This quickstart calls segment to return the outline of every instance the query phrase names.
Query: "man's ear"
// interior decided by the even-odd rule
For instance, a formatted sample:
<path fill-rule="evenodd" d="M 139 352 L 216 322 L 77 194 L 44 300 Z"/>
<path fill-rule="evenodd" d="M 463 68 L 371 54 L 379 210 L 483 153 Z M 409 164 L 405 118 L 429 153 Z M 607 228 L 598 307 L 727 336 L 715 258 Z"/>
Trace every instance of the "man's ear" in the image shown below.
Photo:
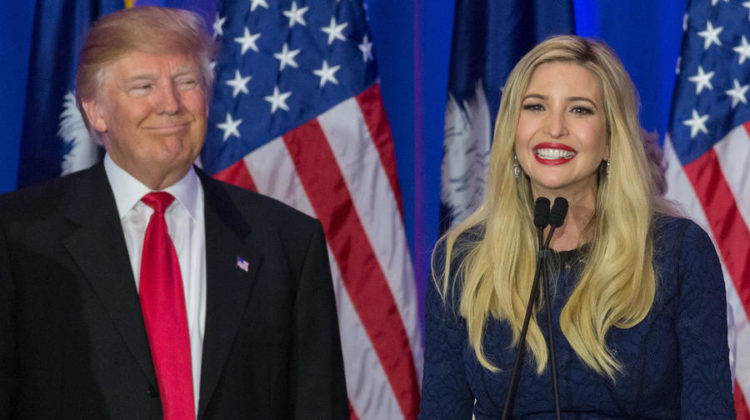
<path fill-rule="evenodd" d="M 107 131 L 107 125 L 104 119 L 104 114 L 102 110 L 100 105 L 93 99 L 84 99 L 81 103 L 87 119 L 91 127 L 98 132 L 102 133 Z"/>

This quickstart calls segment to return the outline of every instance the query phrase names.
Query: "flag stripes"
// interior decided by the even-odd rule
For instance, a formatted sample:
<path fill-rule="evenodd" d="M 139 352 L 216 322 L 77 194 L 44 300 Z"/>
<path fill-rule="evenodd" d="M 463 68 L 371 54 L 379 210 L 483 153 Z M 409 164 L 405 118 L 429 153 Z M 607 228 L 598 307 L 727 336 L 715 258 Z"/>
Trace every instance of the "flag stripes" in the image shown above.
<path fill-rule="evenodd" d="M 257 189 L 246 167 L 241 160 L 228 167 L 224 170 L 214 175 L 215 178 L 226 182 L 232 183 L 237 186 L 256 191 Z"/>
<path fill-rule="evenodd" d="M 397 418 L 402 415 L 398 402 L 393 394 L 385 391 L 391 388 L 376 353 L 372 351 L 372 344 L 345 289 L 343 280 L 334 255 L 329 248 L 329 258 L 336 297 L 347 385 L 352 413 L 359 413 L 361 418 L 384 419 Z M 295 167 L 282 138 L 277 138 L 247 156 L 242 161 L 244 167 L 251 168 L 258 191 L 284 202 L 311 216 L 316 215 L 296 171 Z M 352 419 L 358 418 L 353 414 Z"/>
<path fill-rule="evenodd" d="M 352 199 L 363 227 L 371 244 L 400 313 L 404 319 L 414 319 L 418 317 L 416 287 L 402 287 L 402 279 L 410 277 L 413 270 L 406 242 L 400 239 L 406 236 L 400 210 L 385 168 L 371 137 L 357 101 L 345 101 L 318 118 L 349 191 L 368 191 L 368 194 L 353 194 Z M 410 327 L 412 331 L 407 331 L 410 338 L 410 347 L 414 355 L 421 355 L 421 342 L 419 332 L 419 325 L 415 322 Z M 421 357 L 415 357 L 417 372 L 420 372 Z"/>
<path fill-rule="evenodd" d="M 250 185 L 259 192 L 271 196 L 321 220 L 327 240 L 337 305 L 352 418 L 377 419 L 415 418 L 418 410 L 419 385 L 418 379 L 421 375 L 421 340 L 417 312 L 416 286 L 413 281 L 412 266 L 407 246 L 399 193 L 393 189 L 398 186 L 392 145 L 382 104 L 370 103 L 381 96 L 377 84 L 357 96 L 341 103 L 316 118 L 265 144 L 215 176 L 220 179 L 237 184 Z"/>
<path fill-rule="evenodd" d="M 750 324 L 748 315 L 750 308 L 748 277 L 747 272 L 750 241 L 747 224 L 740 215 L 741 211 L 737 205 L 743 202 L 734 200 L 740 197 L 732 194 L 730 183 L 735 176 L 725 176 L 729 167 L 736 143 L 750 141 L 748 131 L 742 126 L 738 126 L 708 152 L 688 165 L 682 166 L 669 136 L 665 139 L 664 156 L 667 166 L 666 176 L 668 181 L 667 198 L 680 205 L 682 213 L 695 221 L 707 231 L 717 248 L 724 273 L 728 305 L 731 312 L 729 318 L 735 325 L 729 325 L 730 331 L 734 329 L 734 339 L 729 341 L 735 377 L 735 407 L 739 418 L 750 419 L 744 395 L 750 395 Z"/>
<path fill-rule="evenodd" d="M 381 92 L 378 84 L 375 84 L 355 97 L 362 113 L 373 143 L 377 150 L 393 192 L 395 196 L 399 211 L 403 221 L 403 209 L 402 196 L 398 179 L 393 140 L 392 141 L 389 125 L 383 104 Z"/>
<path fill-rule="evenodd" d="M 738 205 L 738 209 L 744 220 L 746 225 L 750 225 L 750 182 L 746 182 L 750 177 L 750 121 L 744 124 L 736 127 L 728 133 L 725 139 L 714 146 L 722 171 L 734 198 Z"/>
<path fill-rule="evenodd" d="M 742 391 L 736 383 L 735 386 L 734 392 L 735 398 L 735 410 L 737 415 L 736 420 L 750 420 L 750 410 L 749 410 Z"/>
<path fill-rule="evenodd" d="M 750 287 L 743 287 L 742 283 L 750 278 L 750 261 L 746 261 L 745 257 L 750 254 L 750 233 L 740 214 L 731 191 L 720 167 L 716 151 L 712 149 L 694 161 L 684 167 L 685 172 L 694 187 L 698 198 L 702 204 L 718 250 L 723 257 L 724 263 L 731 279 L 724 279 L 733 281 L 746 312 L 750 307 Z"/>
<path fill-rule="evenodd" d="M 284 135 L 284 140 L 317 216 L 323 224 L 326 237 L 341 270 L 343 280 L 349 294 L 372 341 L 373 347 L 381 360 L 394 393 L 399 397 L 399 403 L 406 418 L 412 418 L 416 414 L 418 390 L 415 365 L 411 352 L 405 353 L 400 349 L 409 348 L 408 337 L 385 276 L 376 259 L 369 240 L 359 218 L 351 196 L 325 136 L 317 120 L 313 120 Z"/>

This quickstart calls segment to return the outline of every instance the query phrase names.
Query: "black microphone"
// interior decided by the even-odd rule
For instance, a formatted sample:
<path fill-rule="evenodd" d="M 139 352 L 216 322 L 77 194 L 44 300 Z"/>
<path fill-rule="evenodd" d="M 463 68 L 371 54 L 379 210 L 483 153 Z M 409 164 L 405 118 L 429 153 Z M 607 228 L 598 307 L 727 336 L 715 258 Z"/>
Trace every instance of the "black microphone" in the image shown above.
<path fill-rule="evenodd" d="M 554 204 L 551 209 L 549 219 L 549 223 L 553 228 L 560 227 L 563 223 L 568 211 L 568 202 L 565 198 L 561 197 L 557 197 L 554 202 Z"/>
<path fill-rule="evenodd" d="M 551 228 L 546 240 L 542 249 L 548 250 L 553 235 L 556 229 L 562 225 L 567 214 L 568 208 L 568 202 L 565 198 L 561 197 L 557 197 L 554 202 L 554 203 L 550 212 L 549 221 Z"/>
<path fill-rule="evenodd" d="M 538 228 L 545 228 L 549 224 L 550 216 L 550 200 L 545 197 L 540 197 L 536 199 L 534 211 L 534 225 Z"/>
<path fill-rule="evenodd" d="M 556 416 L 556 420 L 560 420 L 560 411 L 558 381 L 557 373 L 554 334 L 552 318 L 552 306 L 549 282 L 545 271 L 543 275 L 542 285 L 547 315 L 548 346 L 553 389 L 553 393 Z M 568 210 L 568 201 L 562 197 L 557 197 L 555 200 L 551 210 L 549 220 L 551 228 L 542 252 L 549 252 L 549 245 L 556 228 L 562 226 Z"/>
<path fill-rule="evenodd" d="M 534 217 L 534 224 L 538 229 L 538 244 L 540 251 L 543 246 L 543 232 L 544 228 L 549 225 L 550 215 L 550 200 L 545 197 L 540 197 L 535 200 Z"/>
<path fill-rule="evenodd" d="M 538 291 L 542 262 L 547 251 L 543 249 L 543 232 L 545 227 L 549 224 L 550 218 L 550 200 L 545 197 L 540 197 L 535 200 L 534 215 L 534 224 L 538 229 L 538 238 L 539 248 L 537 256 L 537 263 L 535 273 L 519 340 L 517 352 L 511 374 L 502 415 L 503 420 L 507 419 L 511 411 L 517 388 L 518 376 L 523 360 L 527 332 L 531 314 L 539 293 Z"/>
<path fill-rule="evenodd" d="M 502 416 L 503 420 L 509 418 L 517 389 L 518 376 L 525 351 L 525 342 L 531 313 L 534 303 L 537 299 L 540 280 L 543 285 L 547 316 L 548 346 L 550 357 L 556 419 L 560 420 L 560 407 L 554 339 L 554 332 L 552 326 L 552 306 L 547 278 L 544 267 L 544 262 L 549 251 L 549 244 L 556 228 L 562 226 L 568 210 L 568 203 L 566 199 L 561 197 L 556 198 L 550 211 L 550 200 L 544 197 L 538 197 L 535 203 L 534 214 L 534 224 L 538 229 L 538 236 L 539 246 L 536 270 L 520 336 L 518 348 L 511 375 Z M 543 230 L 548 225 L 552 226 L 547 239 L 543 242 Z"/>

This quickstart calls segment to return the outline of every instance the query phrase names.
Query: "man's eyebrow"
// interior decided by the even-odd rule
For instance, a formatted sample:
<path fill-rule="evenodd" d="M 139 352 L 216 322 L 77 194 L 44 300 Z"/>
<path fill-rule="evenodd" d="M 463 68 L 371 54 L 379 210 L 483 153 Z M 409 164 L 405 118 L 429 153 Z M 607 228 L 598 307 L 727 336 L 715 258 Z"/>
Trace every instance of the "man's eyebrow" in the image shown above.
<path fill-rule="evenodd" d="M 124 81 L 126 83 L 132 83 L 142 81 L 152 81 L 156 79 L 156 78 L 153 74 L 149 73 L 139 73 L 126 78 Z"/>
<path fill-rule="evenodd" d="M 199 74 L 198 70 L 194 67 L 190 66 L 182 66 L 177 68 L 173 76 L 171 77 L 176 77 L 188 74 Z"/>

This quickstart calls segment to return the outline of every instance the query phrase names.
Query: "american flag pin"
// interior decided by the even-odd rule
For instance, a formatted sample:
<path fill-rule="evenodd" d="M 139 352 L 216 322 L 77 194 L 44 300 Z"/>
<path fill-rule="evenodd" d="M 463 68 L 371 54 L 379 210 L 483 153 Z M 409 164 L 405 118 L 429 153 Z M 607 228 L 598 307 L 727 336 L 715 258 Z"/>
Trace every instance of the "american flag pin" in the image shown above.
<path fill-rule="evenodd" d="M 238 256 L 237 255 L 237 260 L 236 265 L 237 267 L 245 272 L 248 272 L 249 268 L 249 262 Z"/>

